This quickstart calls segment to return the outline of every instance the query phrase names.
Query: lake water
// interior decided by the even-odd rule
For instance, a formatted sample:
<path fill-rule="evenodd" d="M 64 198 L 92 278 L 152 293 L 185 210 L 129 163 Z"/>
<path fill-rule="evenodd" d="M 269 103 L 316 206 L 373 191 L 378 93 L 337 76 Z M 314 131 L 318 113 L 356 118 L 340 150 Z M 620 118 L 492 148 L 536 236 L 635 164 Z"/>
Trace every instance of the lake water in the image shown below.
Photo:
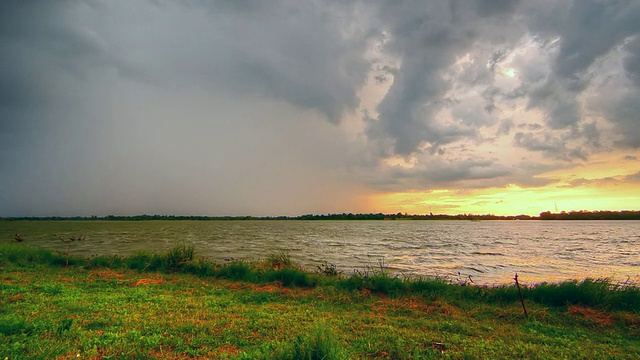
<path fill-rule="evenodd" d="M 640 221 L 346 221 L 293 221 L 144 221 L 140 222 L 110 221 L 0 221 L 0 238 L 10 240 L 14 233 L 22 233 L 27 244 L 63 251 L 67 246 L 54 235 L 63 237 L 85 235 L 86 241 L 72 244 L 72 253 L 83 256 L 116 254 L 129 255 L 142 250 L 157 252 L 164 251 L 182 242 L 193 245 L 197 255 L 220 264 L 231 259 L 256 260 L 284 251 L 295 261 L 308 269 L 313 270 L 324 261 L 334 264 L 345 274 L 382 263 L 393 272 L 411 275 L 438 276 L 463 280 L 471 276 L 475 283 L 486 284 L 510 283 L 516 271 L 523 283 L 605 277 L 620 281 L 630 280 L 638 282 L 640 278 Z"/>

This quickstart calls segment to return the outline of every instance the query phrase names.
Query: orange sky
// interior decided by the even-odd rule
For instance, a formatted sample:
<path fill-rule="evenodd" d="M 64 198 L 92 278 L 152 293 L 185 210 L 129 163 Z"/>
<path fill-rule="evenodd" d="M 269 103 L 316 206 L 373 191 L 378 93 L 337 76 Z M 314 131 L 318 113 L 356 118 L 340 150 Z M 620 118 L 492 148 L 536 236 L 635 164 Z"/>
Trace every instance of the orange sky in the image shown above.
<path fill-rule="evenodd" d="M 515 215 L 519 214 L 536 215 L 544 211 L 615 210 L 640 210 L 640 179 L 633 180 L 626 177 L 636 174 L 640 171 L 640 164 L 636 161 L 620 160 L 620 154 L 611 154 L 607 156 L 601 156 L 588 164 L 559 171 L 551 172 L 538 176 L 555 181 L 547 186 L 525 188 L 515 185 L 498 188 L 460 189 L 437 189 L 428 191 L 391 192 L 371 195 L 371 212 L 423 214 L 431 212 L 435 214 L 449 214 L 453 215 L 463 213 L 507 215 Z"/>

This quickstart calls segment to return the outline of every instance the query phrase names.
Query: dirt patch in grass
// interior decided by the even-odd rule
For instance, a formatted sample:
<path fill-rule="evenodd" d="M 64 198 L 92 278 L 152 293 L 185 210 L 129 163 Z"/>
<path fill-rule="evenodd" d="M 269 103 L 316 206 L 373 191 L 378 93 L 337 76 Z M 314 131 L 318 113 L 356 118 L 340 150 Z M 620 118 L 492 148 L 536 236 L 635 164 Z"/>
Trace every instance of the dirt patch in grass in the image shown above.
<path fill-rule="evenodd" d="M 136 281 L 134 285 L 136 287 L 146 285 L 151 285 L 151 284 L 155 285 L 159 285 L 164 283 L 164 281 L 163 279 L 155 278 L 144 278 Z"/>
<path fill-rule="evenodd" d="M 609 314 L 590 308 L 586 308 L 578 306 L 569 306 L 567 311 L 570 316 L 580 319 L 584 319 L 592 323 L 599 325 L 608 327 L 613 326 L 613 317 Z"/>
<path fill-rule="evenodd" d="M 403 310 L 420 314 L 429 315 L 444 315 L 449 316 L 461 314 L 462 310 L 455 306 L 437 301 L 429 303 L 422 299 L 414 297 L 398 298 L 388 298 L 384 297 L 374 303 L 374 309 L 381 312 L 385 312 Z"/>
<path fill-rule="evenodd" d="M 9 295 L 7 299 L 8 303 L 13 303 L 18 302 L 24 300 L 24 294 L 20 293 L 20 294 Z"/>
<path fill-rule="evenodd" d="M 225 345 L 223 346 L 218 348 L 217 350 L 218 354 L 224 354 L 237 355 L 240 351 L 240 349 L 235 345 Z"/>
<path fill-rule="evenodd" d="M 94 270 L 90 271 L 88 277 L 90 278 L 95 277 L 97 278 L 105 281 L 120 280 L 124 278 L 124 274 L 110 269 L 102 269 L 98 270 Z"/>

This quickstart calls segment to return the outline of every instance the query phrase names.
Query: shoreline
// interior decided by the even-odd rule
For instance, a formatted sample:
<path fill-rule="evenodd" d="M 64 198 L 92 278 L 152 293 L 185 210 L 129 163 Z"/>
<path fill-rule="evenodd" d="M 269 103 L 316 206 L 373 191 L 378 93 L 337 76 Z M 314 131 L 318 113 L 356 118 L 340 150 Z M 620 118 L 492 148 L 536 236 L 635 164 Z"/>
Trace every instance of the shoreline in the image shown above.
<path fill-rule="evenodd" d="M 236 262 L 213 267 L 197 260 L 189 247 L 177 247 L 164 254 L 142 254 L 132 257 L 96 257 L 85 259 L 19 244 L 0 244 L 0 266 L 3 272 L 0 287 L 0 332 L 4 337 L 0 345 L 0 354 L 10 359 L 51 358 L 68 359 L 135 358 L 288 359 L 313 358 L 335 359 L 538 358 L 567 358 L 632 359 L 640 356 L 640 290 L 636 287 L 610 288 L 610 284 L 596 280 L 525 288 L 523 294 L 528 314 L 525 318 L 515 287 L 488 287 L 424 280 L 411 283 L 380 273 L 364 273 L 356 277 L 336 276 L 328 263 L 323 273 L 302 271 L 283 254 L 272 255 L 260 263 Z"/>

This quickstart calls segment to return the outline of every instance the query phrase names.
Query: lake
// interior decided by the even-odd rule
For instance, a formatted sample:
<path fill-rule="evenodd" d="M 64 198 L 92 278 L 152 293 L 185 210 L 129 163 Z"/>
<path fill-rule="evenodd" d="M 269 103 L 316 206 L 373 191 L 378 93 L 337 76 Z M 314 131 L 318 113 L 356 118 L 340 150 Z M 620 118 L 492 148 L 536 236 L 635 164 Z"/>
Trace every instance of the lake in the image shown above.
<path fill-rule="evenodd" d="M 140 251 L 162 252 L 182 242 L 193 245 L 198 256 L 220 264 L 232 259 L 257 260 L 285 251 L 295 261 L 311 271 L 325 261 L 334 264 L 344 273 L 382 265 L 399 274 L 435 276 L 464 280 L 470 276 L 476 284 L 494 284 L 511 283 L 516 271 L 522 283 L 605 277 L 620 281 L 640 281 L 640 221 L 310 221 L 288 220 L 232 220 L 223 221 L 0 221 L 0 239 L 11 240 L 14 233 L 22 233 L 27 244 L 62 251 L 67 246 L 55 236 L 87 236 L 85 241 L 72 244 L 72 254 L 85 256 L 118 254 L 130 255 Z"/>

